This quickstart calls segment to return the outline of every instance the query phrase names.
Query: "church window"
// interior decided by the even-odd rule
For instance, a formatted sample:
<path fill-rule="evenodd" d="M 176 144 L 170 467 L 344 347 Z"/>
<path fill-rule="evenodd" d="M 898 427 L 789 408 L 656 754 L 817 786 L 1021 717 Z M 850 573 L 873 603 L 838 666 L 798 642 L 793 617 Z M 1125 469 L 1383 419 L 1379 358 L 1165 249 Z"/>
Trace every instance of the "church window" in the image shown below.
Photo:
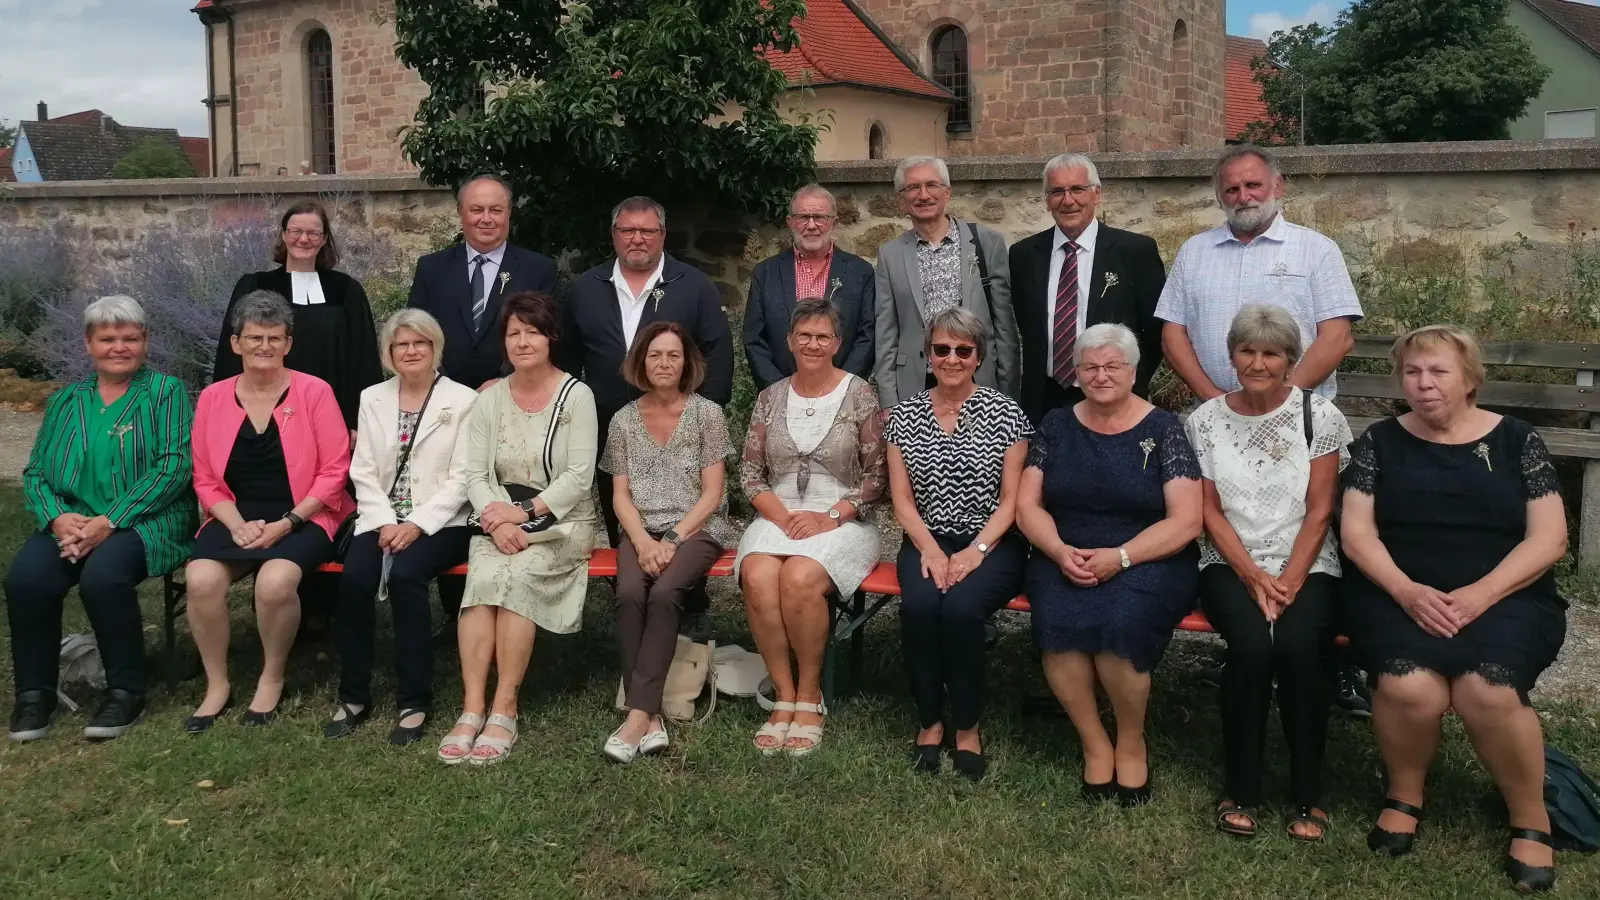
<path fill-rule="evenodd" d="M 970 73 L 967 34 L 958 26 L 951 25 L 942 28 L 934 33 L 931 44 L 933 80 L 950 91 L 956 98 L 948 119 L 947 130 L 951 132 L 967 132 L 972 130 Z"/>
<path fill-rule="evenodd" d="M 333 80 L 333 53 L 331 39 L 327 31 L 319 29 L 312 32 L 307 39 L 307 49 L 310 127 L 310 155 L 313 171 L 319 174 L 332 174 L 336 173 L 334 129 L 335 110 Z"/>

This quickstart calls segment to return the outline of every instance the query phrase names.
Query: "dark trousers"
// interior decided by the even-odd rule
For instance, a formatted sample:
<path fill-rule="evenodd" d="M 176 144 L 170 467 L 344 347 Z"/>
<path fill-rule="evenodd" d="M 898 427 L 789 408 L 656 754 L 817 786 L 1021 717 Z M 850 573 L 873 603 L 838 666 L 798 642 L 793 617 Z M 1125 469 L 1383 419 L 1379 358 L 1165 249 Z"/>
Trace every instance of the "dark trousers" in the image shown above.
<path fill-rule="evenodd" d="M 706 572 L 721 554 L 722 547 L 700 531 L 683 541 L 660 576 L 652 578 L 641 569 L 636 550 L 625 535 L 618 546 L 618 572 L 615 599 L 615 615 L 624 690 L 628 707 L 659 716 L 666 677 L 676 651 L 679 621 L 685 596 L 696 580 L 703 583 Z"/>
<path fill-rule="evenodd" d="M 466 561 L 472 528 L 447 527 L 432 535 L 424 534 L 393 558 L 387 584 L 393 615 L 394 650 L 397 686 L 397 707 L 431 709 L 432 697 L 433 646 L 428 584 L 444 571 Z M 341 661 L 340 702 L 370 707 L 376 624 L 375 601 L 381 577 L 384 554 L 379 548 L 377 529 L 352 537 L 341 577 L 335 633 Z"/>
<path fill-rule="evenodd" d="M 1224 738 L 1226 796 L 1242 806 L 1259 805 L 1268 714 L 1276 680 L 1278 710 L 1288 748 L 1292 803 L 1314 807 L 1320 800 L 1330 689 L 1325 659 L 1336 637 L 1338 578 L 1320 572 L 1309 576 L 1293 602 L 1271 626 L 1236 574 L 1226 564 L 1211 564 L 1199 576 L 1200 607 L 1227 645 L 1219 692 Z"/>
<path fill-rule="evenodd" d="M 1014 531 L 1000 540 L 980 566 L 947 591 L 940 593 L 932 579 L 921 575 L 921 554 L 909 539 L 904 540 L 897 560 L 897 573 L 902 592 L 900 610 L 903 650 L 920 727 L 929 728 L 941 720 L 946 696 L 949 701 L 952 727 L 965 731 L 977 726 L 983 706 L 985 674 L 985 620 L 1017 595 L 1027 555 L 1027 542 Z M 933 534 L 938 544 L 948 556 L 969 546 L 975 535 Z"/>
<path fill-rule="evenodd" d="M 57 688 L 64 597 L 76 584 L 100 651 L 108 688 L 143 694 L 145 690 L 144 646 L 137 587 L 147 577 L 144 544 L 133 530 L 116 530 L 79 563 L 64 560 L 52 534 L 40 531 L 24 541 L 6 574 L 4 584 L 8 612 L 16 692 L 45 691 L 53 697 Z"/>

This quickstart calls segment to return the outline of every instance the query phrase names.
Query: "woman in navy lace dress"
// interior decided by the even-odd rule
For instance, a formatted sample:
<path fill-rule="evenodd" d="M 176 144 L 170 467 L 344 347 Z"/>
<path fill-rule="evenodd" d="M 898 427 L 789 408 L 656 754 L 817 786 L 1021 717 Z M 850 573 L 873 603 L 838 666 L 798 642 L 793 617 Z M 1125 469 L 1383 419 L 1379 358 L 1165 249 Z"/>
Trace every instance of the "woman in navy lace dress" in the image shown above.
<path fill-rule="evenodd" d="M 1139 357 L 1137 339 L 1124 325 L 1102 324 L 1085 330 L 1074 346 L 1075 376 L 1086 399 L 1047 414 L 1030 449 L 1018 499 L 1018 524 L 1036 548 L 1027 568 L 1025 588 L 1032 606 L 1035 642 L 1042 653 L 1046 679 L 1080 735 L 1085 759 L 1082 793 L 1090 799 L 1117 799 L 1132 806 L 1150 799 L 1143 721 L 1153 672 L 1179 622 L 1195 605 L 1202 504 L 1199 465 L 1179 419 L 1131 394 Z M 1095 690 L 1097 680 L 1109 697 L 1117 720 L 1115 743 L 1102 725 Z"/>
<path fill-rule="evenodd" d="M 1347 632 L 1362 666 L 1377 675 L 1372 723 L 1388 775 L 1388 802 L 1368 837 L 1369 848 L 1399 856 L 1411 850 L 1423 810 L 1425 777 L 1440 739 L 1441 718 L 1452 708 L 1458 713 L 1479 758 L 1495 781 L 1508 807 L 1511 833 L 1503 866 L 1519 891 L 1545 890 L 1555 881 L 1543 792 L 1544 756 L 1540 722 L 1527 697 L 1540 673 L 1554 661 L 1564 639 L 1566 604 L 1559 595 L 1551 569 L 1567 550 L 1566 521 L 1555 472 L 1541 437 L 1526 423 L 1481 409 L 1474 402 L 1485 371 L 1473 337 L 1451 326 L 1429 326 L 1400 337 L 1390 354 L 1412 412 L 1376 423 L 1352 445 L 1343 504 L 1342 537 L 1348 559 L 1344 599 Z"/>

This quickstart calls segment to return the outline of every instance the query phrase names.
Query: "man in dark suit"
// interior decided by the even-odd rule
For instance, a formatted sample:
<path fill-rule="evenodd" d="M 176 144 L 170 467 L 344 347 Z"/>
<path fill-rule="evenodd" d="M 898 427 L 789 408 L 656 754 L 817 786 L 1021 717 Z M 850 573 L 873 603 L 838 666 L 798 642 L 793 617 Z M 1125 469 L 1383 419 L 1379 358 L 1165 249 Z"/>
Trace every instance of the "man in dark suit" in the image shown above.
<path fill-rule="evenodd" d="M 503 375 L 503 351 L 495 337 L 494 325 L 503 296 L 523 291 L 554 292 L 557 278 L 556 263 L 549 257 L 507 243 L 513 198 L 509 185 L 494 175 L 480 175 L 463 184 L 456 197 L 464 243 L 422 257 L 418 262 L 407 305 L 427 311 L 439 321 L 446 337 L 442 366 L 445 375 L 475 390 Z"/>
<path fill-rule="evenodd" d="M 794 246 L 760 262 L 754 269 L 746 305 L 743 337 L 750 369 L 758 391 L 795 373 L 795 363 L 787 343 L 791 313 L 799 299 L 821 298 L 829 300 L 840 313 L 842 339 L 834 357 L 835 365 L 866 380 L 872 376 L 875 315 L 875 274 L 871 263 L 834 246 L 833 230 L 837 220 L 835 198 L 826 188 L 814 183 L 798 189 L 791 201 L 786 221 Z"/>
<path fill-rule="evenodd" d="M 1100 224 L 1094 217 L 1101 198 L 1099 174 L 1093 162 L 1082 154 L 1061 154 L 1048 162 L 1044 175 L 1045 200 L 1056 226 L 1015 243 L 1009 250 L 1013 302 L 1022 345 L 1021 406 L 1036 426 L 1048 411 L 1083 399 L 1072 365 L 1072 346 L 1086 328 L 1108 322 L 1125 325 L 1137 335 L 1140 352 L 1134 391 L 1147 397 L 1151 378 L 1161 361 L 1161 322 L 1154 315 L 1165 281 L 1165 268 L 1153 238 Z"/>

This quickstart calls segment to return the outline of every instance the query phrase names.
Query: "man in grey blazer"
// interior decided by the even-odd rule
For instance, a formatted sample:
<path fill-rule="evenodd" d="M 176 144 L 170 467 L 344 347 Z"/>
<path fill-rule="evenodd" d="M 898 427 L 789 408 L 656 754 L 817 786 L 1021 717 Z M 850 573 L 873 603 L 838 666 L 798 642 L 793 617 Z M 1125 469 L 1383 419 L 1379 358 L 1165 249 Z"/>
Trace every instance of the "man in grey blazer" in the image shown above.
<path fill-rule="evenodd" d="M 880 403 L 886 409 L 928 388 L 932 383 L 924 349 L 924 325 L 937 312 L 958 306 L 974 312 L 990 329 L 990 341 L 975 379 L 978 384 L 998 389 L 1015 399 L 1019 380 L 1019 340 L 1011 301 L 1008 253 L 1005 239 L 993 229 L 947 216 L 946 208 L 952 193 L 945 161 L 934 157 L 909 157 L 897 166 L 893 182 L 913 227 L 880 248 L 876 267 L 876 359 L 874 370 Z"/>

